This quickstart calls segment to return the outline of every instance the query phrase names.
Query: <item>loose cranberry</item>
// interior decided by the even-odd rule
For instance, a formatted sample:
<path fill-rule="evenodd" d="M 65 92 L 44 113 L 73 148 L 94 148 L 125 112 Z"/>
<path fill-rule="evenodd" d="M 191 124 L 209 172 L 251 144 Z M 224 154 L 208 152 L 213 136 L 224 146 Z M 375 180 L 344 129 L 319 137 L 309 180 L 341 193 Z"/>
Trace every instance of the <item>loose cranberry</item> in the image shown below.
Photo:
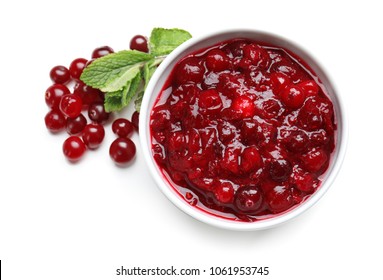
<path fill-rule="evenodd" d="M 133 37 L 130 42 L 130 48 L 131 50 L 135 50 L 147 53 L 149 52 L 147 38 L 141 35 L 137 35 Z"/>
<path fill-rule="evenodd" d="M 222 203 L 229 203 L 233 200 L 234 194 L 234 189 L 232 184 L 228 182 L 221 182 L 216 188 L 214 193 L 217 200 Z"/>
<path fill-rule="evenodd" d="M 87 60 L 83 58 L 78 58 L 74 60 L 71 62 L 69 69 L 70 74 L 73 79 L 79 79 L 87 63 Z"/>
<path fill-rule="evenodd" d="M 64 66 L 59 65 L 54 67 L 53 67 L 50 72 L 50 77 L 53 82 L 59 84 L 64 84 L 70 81 L 70 73 L 68 69 Z"/>
<path fill-rule="evenodd" d="M 287 180 L 290 175 L 292 171 L 292 167 L 290 163 L 286 160 L 282 159 L 277 159 L 279 160 L 273 160 L 270 164 L 270 178 L 277 182 L 282 182 Z"/>
<path fill-rule="evenodd" d="M 83 114 L 80 114 L 80 115 L 74 118 L 68 118 L 66 121 L 66 130 L 70 135 L 74 135 L 79 133 L 82 132 L 87 123 L 87 121 Z"/>
<path fill-rule="evenodd" d="M 119 165 L 124 165 L 130 162 L 134 157 L 136 152 L 136 148 L 134 143 L 133 142 L 133 141 L 128 138 L 117 138 L 117 139 L 113 141 L 110 147 L 109 152 L 110 156 L 115 163 Z"/>
<path fill-rule="evenodd" d="M 104 93 L 97 89 L 91 87 L 87 85 L 81 81 L 77 81 L 76 85 L 74 87 L 73 94 L 77 95 L 82 99 L 83 103 L 84 106 L 88 106 L 93 103 L 102 103 L 104 100 Z"/>
<path fill-rule="evenodd" d="M 83 155 L 86 149 L 86 147 L 83 141 L 77 136 L 71 136 L 65 140 L 63 144 L 63 152 L 67 159 L 71 161 L 76 161 L 80 159 Z"/>
<path fill-rule="evenodd" d="M 129 120 L 123 118 L 119 118 L 114 121 L 112 125 L 112 131 L 119 137 L 129 137 L 133 134 L 134 126 Z"/>
<path fill-rule="evenodd" d="M 80 97 L 76 95 L 72 94 L 67 94 L 62 96 L 59 106 L 61 112 L 66 116 L 70 118 L 75 118 L 81 114 L 82 106 L 82 101 Z"/>
<path fill-rule="evenodd" d="M 64 129 L 65 125 L 65 119 L 64 115 L 58 110 L 54 109 L 47 113 L 44 120 L 45 120 L 45 124 L 48 130 L 49 130 L 54 133 L 58 132 Z"/>
<path fill-rule="evenodd" d="M 269 206 L 270 210 L 274 213 L 279 213 L 284 211 L 288 209 L 292 206 L 294 202 L 292 194 L 291 189 L 284 185 L 277 185 L 271 190 L 266 194 L 266 200 Z"/>
<path fill-rule="evenodd" d="M 97 123 L 93 123 L 91 124 L 87 124 L 84 129 L 83 132 L 82 138 L 85 145 L 90 149 L 95 149 L 99 147 L 103 140 L 105 136 L 105 132 L 104 128 L 101 124 Z"/>
<path fill-rule="evenodd" d="M 131 118 L 131 122 L 136 130 L 137 130 L 138 133 L 139 129 L 139 112 L 135 111 L 132 115 Z"/>
<path fill-rule="evenodd" d="M 70 94 L 70 92 L 68 88 L 64 85 L 60 84 L 54 84 L 47 89 L 45 93 L 45 100 L 47 105 L 51 108 L 58 108 L 61 100 L 61 98 L 63 95 Z"/>
<path fill-rule="evenodd" d="M 178 66 L 177 65 L 176 77 L 178 84 L 193 83 L 198 83 L 202 81 L 204 73 L 204 69 L 202 65 L 200 60 L 197 58 L 189 57 L 180 62 Z"/>
<path fill-rule="evenodd" d="M 300 108 L 303 104 L 305 100 L 306 96 L 304 91 L 299 87 L 294 85 L 293 85 L 284 89 L 281 94 L 281 99 L 283 103 L 287 106 L 292 109 L 296 109 Z"/>
<path fill-rule="evenodd" d="M 230 63 L 230 61 L 228 57 L 225 52 L 219 49 L 214 49 L 210 51 L 209 51 L 206 58 L 206 66 L 209 70 L 213 71 L 218 72 L 225 70 L 229 67 Z"/>
<path fill-rule="evenodd" d="M 250 186 L 252 187 L 247 187 L 241 188 L 237 191 L 235 201 L 235 206 L 241 211 L 250 214 L 256 214 L 262 205 L 263 201 L 263 196 L 259 189 L 256 187 Z"/>
<path fill-rule="evenodd" d="M 92 59 L 96 59 L 107 55 L 113 53 L 114 53 L 114 51 L 111 47 L 107 46 L 102 46 L 93 50 L 92 55 Z"/>
<path fill-rule="evenodd" d="M 103 123 L 107 121 L 109 119 L 110 113 L 106 112 L 105 109 L 104 104 L 100 102 L 97 102 L 90 104 L 88 110 L 88 115 L 91 120 L 98 123 Z"/>

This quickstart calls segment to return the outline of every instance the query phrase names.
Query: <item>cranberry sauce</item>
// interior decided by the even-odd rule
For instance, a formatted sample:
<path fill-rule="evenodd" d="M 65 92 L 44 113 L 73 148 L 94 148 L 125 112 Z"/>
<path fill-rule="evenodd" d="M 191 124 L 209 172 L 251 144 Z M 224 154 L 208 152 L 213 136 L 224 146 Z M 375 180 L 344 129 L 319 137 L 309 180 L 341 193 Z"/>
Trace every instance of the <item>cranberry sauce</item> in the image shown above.
<path fill-rule="evenodd" d="M 324 92 L 325 88 L 316 76 L 299 57 L 284 49 L 245 39 L 234 39 L 193 53 L 185 57 L 177 63 L 165 84 L 152 110 L 150 122 L 152 142 L 152 153 L 161 170 L 181 196 L 192 205 L 212 214 L 232 220 L 251 221 L 268 218 L 287 211 L 305 200 L 317 190 L 321 183 L 321 176 L 328 167 L 335 143 L 334 132 L 336 128 L 332 103 Z"/>

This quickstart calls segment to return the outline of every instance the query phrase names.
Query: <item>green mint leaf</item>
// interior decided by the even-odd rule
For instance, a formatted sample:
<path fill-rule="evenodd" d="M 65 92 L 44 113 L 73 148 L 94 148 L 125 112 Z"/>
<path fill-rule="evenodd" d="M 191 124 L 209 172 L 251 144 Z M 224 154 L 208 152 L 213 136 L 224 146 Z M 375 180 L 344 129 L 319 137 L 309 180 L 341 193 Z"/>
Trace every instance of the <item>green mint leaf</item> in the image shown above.
<path fill-rule="evenodd" d="M 133 78 L 129 84 L 129 87 L 123 92 L 122 97 L 122 102 L 123 106 L 127 106 L 131 101 L 133 98 L 137 93 L 137 91 L 140 85 L 142 80 L 141 74 L 139 71 L 134 78 Z"/>
<path fill-rule="evenodd" d="M 132 80 L 140 70 L 143 65 L 154 58 L 152 54 L 145 53 L 134 50 L 126 50 L 108 55 L 97 59 L 87 67 L 84 70 L 81 76 L 81 80 L 89 86 L 99 89 L 104 92 L 113 92 L 118 91 L 127 85 L 128 81 Z"/>
<path fill-rule="evenodd" d="M 121 100 L 122 100 L 122 91 L 118 91 L 114 92 L 110 92 L 105 94 L 105 99 L 104 103 L 105 111 L 108 112 L 120 111 L 123 107 Z"/>
<path fill-rule="evenodd" d="M 143 90 L 138 93 L 134 103 L 135 103 L 135 110 L 138 112 L 140 112 L 142 102 L 144 94 L 144 90 Z"/>
<path fill-rule="evenodd" d="M 161 56 L 166 55 L 173 51 L 178 46 L 192 37 L 190 33 L 184 30 L 175 28 L 173 29 L 158 28 L 154 28 L 151 33 L 149 41 L 149 48 L 152 55 L 157 56 Z"/>

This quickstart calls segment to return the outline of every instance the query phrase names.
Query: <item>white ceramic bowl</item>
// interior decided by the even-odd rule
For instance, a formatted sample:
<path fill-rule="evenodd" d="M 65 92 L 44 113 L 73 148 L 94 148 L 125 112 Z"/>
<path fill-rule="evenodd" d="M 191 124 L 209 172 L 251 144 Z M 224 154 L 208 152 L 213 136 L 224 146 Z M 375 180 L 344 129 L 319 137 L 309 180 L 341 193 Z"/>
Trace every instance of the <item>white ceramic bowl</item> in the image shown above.
<path fill-rule="evenodd" d="M 281 37 L 268 33 L 252 30 L 241 29 L 218 32 L 203 36 L 190 39 L 175 50 L 163 61 L 154 74 L 150 81 L 145 93 L 142 104 L 140 116 L 140 139 L 145 159 L 151 174 L 155 180 L 158 186 L 168 199 L 180 209 L 191 216 L 205 223 L 222 228 L 236 230 L 256 230 L 269 228 L 283 223 L 294 218 L 314 205 L 325 193 L 333 182 L 341 166 L 346 151 L 347 133 L 347 125 L 345 112 L 341 99 L 325 71 L 313 57 L 300 47 L 294 43 Z M 151 143 L 149 122 L 150 120 L 150 114 L 157 97 L 174 66 L 181 58 L 193 52 L 216 44 L 220 42 L 235 38 L 246 38 L 271 44 L 272 45 L 282 47 L 290 50 L 303 59 L 317 75 L 325 86 L 334 106 L 335 115 L 337 124 L 336 137 L 336 146 L 332 162 L 325 174 L 323 182 L 317 191 L 308 199 L 305 202 L 281 215 L 271 218 L 254 222 L 250 222 L 232 221 L 209 214 L 191 205 L 184 200 L 164 178 L 162 173 L 153 158 L 151 150 Z"/>

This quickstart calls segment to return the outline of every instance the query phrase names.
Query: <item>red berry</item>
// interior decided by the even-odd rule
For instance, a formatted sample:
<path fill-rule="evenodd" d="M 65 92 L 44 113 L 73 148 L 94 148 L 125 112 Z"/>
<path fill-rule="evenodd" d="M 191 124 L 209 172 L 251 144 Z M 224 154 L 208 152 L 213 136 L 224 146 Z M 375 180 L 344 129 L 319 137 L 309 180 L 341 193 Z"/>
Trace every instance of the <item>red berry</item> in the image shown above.
<path fill-rule="evenodd" d="M 267 52 L 261 47 L 255 44 L 250 44 L 243 47 L 243 57 L 251 62 L 252 65 L 262 68 L 266 68 L 268 67 L 270 58 Z"/>
<path fill-rule="evenodd" d="M 203 67 L 200 59 L 192 57 L 190 57 L 183 60 L 178 64 L 176 74 L 176 78 L 179 84 L 194 83 L 198 83 L 202 81 L 204 74 L 204 69 Z"/>
<path fill-rule="evenodd" d="M 261 208 L 263 201 L 263 196 L 259 189 L 254 186 L 250 186 L 252 187 L 243 187 L 238 190 L 236 194 L 235 202 L 235 206 L 242 212 L 250 214 L 256 214 L 259 209 Z"/>
<path fill-rule="evenodd" d="M 71 161 L 76 161 L 80 159 L 83 155 L 86 149 L 86 147 L 82 140 L 77 136 L 71 136 L 65 140 L 63 144 L 63 152 L 67 159 Z"/>
<path fill-rule="evenodd" d="M 65 118 L 63 114 L 58 110 L 53 109 L 47 113 L 44 120 L 45 120 L 45 124 L 48 130 L 49 130 L 54 133 L 63 130 L 65 126 Z"/>
<path fill-rule="evenodd" d="M 309 142 L 309 138 L 306 133 L 302 130 L 292 130 L 285 133 L 287 134 L 283 140 L 283 141 L 285 145 L 288 150 L 294 153 L 296 152 L 300 152 L 304 151 L 307 147 Z"/>
<path fill-rule="evenodd" d="M 230 62 L 229 58 L 224 51 L 223 51 L 219 49 L 214 49 L 210 51 L 209 51 L 206 57 L 206 66 L 209 70 L 217 72 L 219 72 L 227 69 L 230 64 Z"/>
<path fill-rule="evenodd" d="M 292 167 L 290 163 L 286 160 L 282 159 L 277 159 L 279 160 L 275 160 L 271 161 L 270 166 L 270 178 L 277 182 L 282 182 L 287 180 L 290 175 L 292 171 Z"/>
<path fill-rule="evenodd" d="M 262 118 L 266 119 L 270 119 L 279 117 L 283 112 L 284 110 L 281 105 L 279 101 L 273 98 L 271 98 L 258 102 L 257 103 L 257 112 Z"/>
<path fill-rule="evenodd" d="M 120 137 L 113 141 L 110 147 L 109 152 L 110 156 L 115 163 L 119 165 L 124 165 L 130 162 L 134 157 L 136 152 L 136 148 L 134 142 L 128 138 L 122 138 Z"/>
<path fill-rule="evenodd" d="M 314 192 L 314 191 L 317 186 L 318 182 L 319 181 L 314 178 L 312 174 L 303 171 L 302 169 L 298 168 L 294 168 L 294 169 L 292 177 L 292 182 L 296 189 L 306 193 L 310 193 Z"/>
<path fill-rule="evenodd" d="M 233 200 L 234 194 L 234 189 L 232 184 L 228 182 L 221 182 L 216 188 L 214 194 L 217 200 L 222 203 L 229 203 Z"/>
<path fill-rule="evenodd" d="M 262 158 L 258 150 L 255 146 L 251 146 L 244 149 L 241 156 L 241 168 L 243 172 L 250 172 L 255 171 L 262 167 L 263 163 Z"/>
<path fill-rule="evenodd" d="M 130 42 L 130 48 L 131 50 L 135 50 L 147 53 L 149 52 L 147 38 L 141 35 L 137 35 L 133 37 Z"/>
<path fill-rule="evenodd" d="M 198 102 L 199 108 L 200 113 L 208 115 L 217 113 L 221 110 L 223 106 L 221 98 L 217 90 L 213 89 L 207 89 L 209 90 L 205 90 L 200 93 Z"/>
<path fill-rule="evenodd" d="M 276 95 L 279 95 L 282 90 L 288 86 L 291 82 L 289 78 L 285 75 L 281 73 L 276 72 L 272 72 L 270 76 L 270 81 L 272 85 L 273 89 L 273 93 Z"/>
<path fill-rule="evenodd" d="M 59 84 L 64 84 L 70 81 L 70 73 L 68 69 L 64 66 L 59 65 L 52 68 L 50 72 L 50 77 L 53 82 Z"/>
<path fill-rule="evenodd" d="M 68 88 L 64 85 L 60 84 L 54 84 L 47 89 L 45 93 L 45 100 L 47 105 L 51 108 L 58 108 L 61 100 L 61 97 L 66 94 L 70 94 L 70 92 Z"/>
<path fill-rule="evenodd" d="M 77 134 L 83 131 L 83 130 L 87 123 L 87 121 L 83 114 L 81 114 L 75 118 L 68 118 L 66 121 L 66 130 L 68 134 L 73 135 Z"/>
<path fill-rule="evenodd" d="M 319 91 L 319 87 L 317 83 L 313 80 L 308 80 L 301 82 L 297 85 L 305 92 L 306 96 L 313 96 L 317 95 Z"/>
<path fill-rule="evenodd" d="M 128 120 L 123 118 L 119 118 L 114 121 L 112 125 L 112 131 L 119 137 L 130 137 L 133 133 L 134 127 L 132 123 Z"/>
<path fill-rule="evenodd" d="M 296 109 L 300 108 L 303 104 L 306 98 L 305 92 L 299 87 L 294 85 L 293 85 L 284 89 L 281 93 L 281 101 L 288 107 L 292 109 Z"/>
<path fill-rule="evenodd" d="M 317 172 L 321 171 L 322 168 L 325 167 L 328 162 L 328 157 L 326 153 L 323 149 L 317 148 L 313 148 L 307 153 L 302 156 L 302 159 L 305 169 L 311 172 Z"/>
<path fill-rule="evenodd" d="M 93 123 L 85 126 L 82 137 L 84 144 L 90 149 L 95 149 L 99 147 L 103 140 L 105 136 L 105 132 L 104 128 L 101 124 L 97 123 Z"/>
<path fill-rule="evenodd" d="M 87 85 L 81 81 L 78 81 L 74 87 L 74 89 L 73 94 L 77 95 L 82 99 L 83 105 L 88 106 L 93 103 L 103 103 L 104 99 L 104 93 L 97 89 L 91 87 Z"/>
<path fill-rule="evenodd" d="M 277 185 L 266 194 L 266 200 L 269 206 L 270 210 L 274 213 L 279 213 L 284 211 L 288 209 L 294 204 L 294 200 L 290 188 L 284 185 Z"/>
<path fill-rule="evenodd" d="M 74 60 L 71 62 L 69 69 L 70 74 L 73 79 L 79 79 L 87 63 L 87 60 L 83 58 L 78 58 Z"/>
<path fill-rule="evenodd" d="M 231 107 L 235 112 L 239 112 L 241 114 L 242 118 L 253 117 L 255 112 L 255 105 L 253 100 L 249 97 L 245 95 L 244 95 L 236 97 L 233 101 Z"/>
<path fill-rule="evenodd" d="M 76 95 L 72 94 L 67 94 L 62 96 L 59 107 L 61 112 L 66 116 L 70 118 L 75 118 L 81 114 L 82 108 L 82 101 L 80 97 Z"/>
<path fill-rule="evenodd" d="M 106 112 L 105 109 L 104 104 L 100 102 L 96 102 L 89 105 L 88 111 L 88 115 L 91 120 L 98 123 L 102 123 L 108 120 L 110 115 L 110 113 Z"/>
<path fill-rule="evenodd" d="M 107 46 L 102 46 L 93 50 L 92 55 L 92 59 L 94 59 L 102 57 L 112 53 L 114 53 L 114 51 L 111 47 Z"/>
<path fill-rule="evenodd" d="M 139 129 L 139 112 L 135 111 L 132 115 L 131 118 L 131 122 L 136 130 L 137 130 L 138 133 Z"/>

